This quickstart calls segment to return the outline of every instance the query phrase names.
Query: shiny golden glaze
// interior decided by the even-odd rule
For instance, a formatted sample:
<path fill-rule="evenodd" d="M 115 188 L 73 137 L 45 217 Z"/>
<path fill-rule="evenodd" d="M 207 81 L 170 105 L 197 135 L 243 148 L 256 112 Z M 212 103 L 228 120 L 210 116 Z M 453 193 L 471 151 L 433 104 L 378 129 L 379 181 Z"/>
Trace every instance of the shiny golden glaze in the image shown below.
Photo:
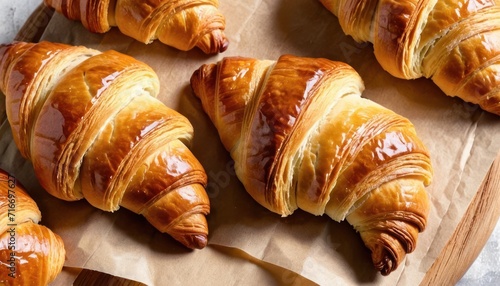
<path fill-rule="evenodd" d="M 211 210 L 205 188 L 207 177 L 202 166 L 186 146 L 192 138 L 193 129 L 187 118 L 168 108 L 156 98 L 159 91 L 159 78 L 149 66 L 130 57 L 114 51 L 101 52 L 83 47 L 75 47 L 54 43 L 54 48 L 62 47 L 60 52 L 44 62 L 46 68 L 30 70 L 31 66 L 17 59 L 36 57 L 37 45 L 50 49 L 51 43 L 44 42 L 35 45 L 19 54 L 14 53 L 17 47 L 24 48 L 24 43 L 11 44 L 2 57 L 3 77 L 12 77 L 10 71 L 27 70 L 34 80 L 26 84 L 31 87 L 31 92 L 25 89 L 17 90 L 13 88 L 5 90 L 7 97 L 7 105 L 12 104 L 11 94 L 19 94 L 21 102 L 30 102 L 37 109 L 29 114 L 18 112 L 19 116 L 30 116 L 34 122 L 26 127 L 31 158 L 35 172 L 40 183 L 50 194 L 65 200 L 76 200 L 84 198 L 95 207 L 107 211 L 113 211 L 122 206 L 142 215 L 159 230 L 168 233 L 189 248 L 202 248 L 207 245 L 208 228 L 205 216 Z M 9 122 L 18 122 L 17 118 L 9 116 Z M 12 83 L 4 78 L 2 82 Z"/>
<path fill-rule="evenodd" d="M 78 20 L 80 16 L 80 1 L 76 1 L 56 0 L 52 0 L 48 1 L 44 1 L 46 5 L 47 5 L 53 8 L 58 12 L 63 14 L 66 17 L 72 20 Z M 103 0 L 102 2 L 108 2 L 107 0 Z"/>
<path fill-rule="evenodd" d="M 289 215 L 298 208 L 316 215 L 326 214 L 337 221 L 346 219 L 359 231 L 366 245 L 372 252 L 372 258 L 375 266 L 384 276 L 396 269 L 407 253 L 414 250 L 419 232 L 424 230 L 429 210 L 429 202 L 425 188 L 431 181 L 432 169 L 428 151 L 418 137 L 410 121 L 371 101 L 359 97 L 364 87 L 358 74 L 349 65 L 324 59 L 304 58 L 286 55 L 279 58 L 276 62 L 242 58 L 225 58 L 216 64 L 203 65 L 191 76 L 191 84 L 195 93 L 201 100 L 203 108 L 214 123 L 224 145 L 234 159 L 236 174 L 249 194 L 264 207 L 283 216 Z"/>
<path fill-rule="evenodd" d="M 320 59 L 316 61 L 292 57 L 282 57 L 273 68 L 272 72 L 267 80 L 259 97 L 255 104 L 257 109 L 253 111 L 253 116 L 248 122 L 249 127 L 244 139 L 246 146 L 251 152 L 246 153 L 245 161 L 254 167 L 248 169 L 246 177 L 252 179 L 252 182 L 261 182 L 263 186 L 254 185 L 251 189 L 263 191 L 265 200 L 275 208 L 279 208 L 282 199 L 279 192 L 273 190 L 278 187 L 281 174 L 279 162 L 283 161 L 292 160 L 284 149 L 288 146 L 293 145 L 295 140 L 302 141 L 310 126 L 302 126 L 301 122 L 307 122 L 308 118 L 317 117 L 322 113 L 310 112 L 323 101 L 316 97 L 318 88 L 332 73 L 336 66 Z M 292 209 L 296 208 L 295 203 L 292 202 Z M 327 108 L 328 104 L 322 107 Z"/>
<path fill-rule="evenodd" d="M 39 177 L 53 178 L 44 182 L 50 185 L 42 185 L 54 195 L 67 200 L 81 199 L 83 195 L 78 193 L 80 189 L 78 185 L 74 192 L 75 182 L 79 175 L 80 165 L 86 150 L 90 147 L 101 128 L 108 118 L 118 112 L 121 106 L 125 106 L 131 100 L 125 96 L 121 98 L 111 86 L 111 82 L 118 83 L 121 74 L 125 76 L 129 73 L 140 72 L 145 68 L 137 62 L 129 63 L 132 59 L 128 57 L 123 57 L 114 51 L 110 51 L 91 58 L 67 74 L 62 82 L 55 87 L 46 101 L 38 117 L 35 134 L 34 132 L 32 159 L 34 168 Z M 145 86 L 146 90 L 154 88 Z"/>
<path fill-rule="evenodd" d="M 78 9 L 79 14 L 85 16 L 81 18 L 82 24 L 86 27 L 92 27 L 92 32 L 101 33 L 107 32 L 115 24 L 114 13 L 114 7 L 117 0 L 92 0 L 88 1 L 71 1 L 74 2 L 80 2 L 80 6 Z M 74 20 L 79 20 L 78 15 Z M 84 3 L 87 5 L 82 5 Z"/>
<path fill-rule="evenodd" d="M 55 44 L 53 50 L 50 50 L 50 44 L 45 42 L 35 45 L 20 42 L 15 45 L 5 45 L 2 52 L 2 72 L 3 85 L 2 89 L 6 97 L 7 115 L 12 128 L 14 140 L 22 155 L 27 158 L 31 158 L 31 141 L 33 126 L 44 103 L 47 95 L 47 91 L 52 89 L 53 85 L 58 81 L 56 77 L 44 76 L 49 72 L 59 74 L 63 74 L 66 68 L 71 68 L 92 55 L 96 52 L 85 48 L 72 47 L 60 44 Z M 70 61 L 65 61 L 68 57 L 71 54 Z"/>
<path fill-rule="evenodd" d="M 444 93 L 450 96 L 457 96 L 468 102 L 480 105 L 484 110 L 500 115 L 500 36 L 500 3 L 492 0 L 463 0 L 459 1 L 443 0 L 400 1 L 390 0 L 368 1 L 320 0 L 325 7 L 337 15 L 344 31 L 358 41 L 372 41 L 376 58 L 385 70 L 397 77 L 407 79 L 423 77 L 431 78 Z"/>
<path fill-rule="evenodd" d="M 36 204 L 24 189 L 20 182 L 16 181 L 15 177 L 0 169 L 0 285 L 46 285 L 54 280 L 62 269 L 65 257 L 64 245 L 60 237 L 47 228 L 38 224 L 41 218 L 41 213 Z"/>
<path fill-rule="evenodd" d="M 104 33 L 116 26 L 124 34 L 144 43 L 149 43 L 157 39 L 167 45 L 186 51 L 196 47 L 209 54 L 224 52 L 228 46 L 228 41 L 224 33 L 225 25 L 225 19 L 218 9 L 219 0 L 150 0 L 146 1 L 132 0 L 44 0 L 45 4 L 73 20 L 80 20 L 85 27 L 92 32 Z"/>
<path fill-rule="evenodd" d="M 34 118 L 30 116 L 37 107 L 32 100 L 23 100 L 23 95 L 28 92 L 36 92 L 37 84 L 33 84 L 35 75 L 39 73 L 45 68 L 48 61 L 62 50 L 63 46 L 57 46 L 50 50 L 46 44 L 32 46 L 28 44 L 29 48 L 31 52 L 27 54 L 22 51 L 18 51 L 22 56 L 17 58 L 17 62 L 9 73 L 5 75 L 5 84 L 4 89 L 8 95 L 7 114 L 8 118 L 15 118 L 16 120 L 11 121 L 11 126 L 14 134 L 14 139 L 17 145 L 22 147 L 20 150 L 23 156 L 29 157 L 29 150 L 30 146 L 29 142 L 28 126 L 33 125 Z M 26 68 L 29 64 L 30 68 Z"/>
<path fill-rule="evenodd" d="M 205 184 L 206 176 L 203 172 L 203 167 L 198 163 L 189 163 L 189 158 L 193 156 L 191 153 L 185 151 L 185 147 L 179 141 L 173 141 L 166 147 L 173 155 L 167 156 L 165 152 L 159 153 L 151 159 L 155 162 L 148 167 L 144 162 L 143 167 L 145 170 L 149 167 L 148 172 L 137 172 L 130 182 L 128 187 L 129 191 L 124 194 L 122 204 L 131 210 L 140 213 L 150 204 L 154 203 L 154 199 L 158 199 L 159 192 L 169 192 L 181 186 L 187 181 L 192 181 L 197 182 L 202 186 Z M 189 201 L 201 198 L 193 196 Z M 163 177 L 161 180 L 154 179 L 159 176 Z M 204 201 L 207 198 L 203 197 Z"/>
<path fill-rule="evenodd" d="M 11 252 L 6 243 L 10 233 L 5 233 L 0 236 L 0 282 L 6 282 L 12 285 L 39 285 L 43 286 L 54 280 L 61 270 L 64 262 L 64 251 L 60 254 L 58 248 L 63 248 L 61 239 L 55 236 L 49 229 L 43 226 L 32 223 L 27 223 L 16 227 L 16 243 L 19 247 L 15 250 L 15 258 L 16 262 L 15 271 L 16 273 L 14 278 L 10 277 L 11 272 L 7 266 L 11 267 L 10 263 L 6 263 L 10 257 Z"/>
<path fill-rule="evenodd" d="M 261 85 L 260 82 L 261 78 L 255 76 L 255 73 L 265 72 L 271 63 L 271 62 L 252 60 L 241 57 L 233 57 L 231 60 L 231 65 L 224 64 L 225 59 L 218 65 L 212 64 L 206 65 L 196 71 L 199 78 L 203 80 L 203 84 L 193 80 L 191 84 L 196 84 L 203 93 L 207 93 L 207 100 L 202 102 L 206 106 L 205 110 L 210 111 L 208 114 L 216 126 L 223 123 L 225 128 L 221 128 L 219 133 L 223 143 L 228 151 L 233 146 L 238 145 L 237 138 L 233 137 L 235 133 L 242 129 L 241 125 L 245 115 L 245 107 L 250 99 Z M 224 83 L 224 85 L 216 85 L 217 75 Z M 218 108 L 213 110 L 208 107 L 213 106 L 218 101 Z"/>
<path fill-rule="evenodd" d="M 438 1 L 433 8 L 426 20 L 426 27 L 422 32 L 422 43 L 428 43 L 430 39 L 434 39 L 444 34 L 458 22 L 471 16 L 482 10 L 495 6 L 495 1 L 489 0 L 456 0 L 452 1 Z M 436 31 L 440 31 L 440 33 L 436 33 Z"/>
<path fill-rule="evenodd" d="M 0 234 L 5 233 L 9 228 L 9 224 L 11 224 L 10 217 L 14 217 L 16 224 L 21 224 L 29 221 L 37 223 L 41 220 L 41 214 L 35 202 L 24 189 L 20 182 L 17 181 L 15 177 L 0 169 L 0 214 L 3 214 L 0 218 Z M 11 199 L 13 198 L 15 203 L 13 208 L 9 206 L 9 194 L 11 195 Z M 14 216 L 9 216 L 9 210 L 10 208 L 12 213 L 15 210 Z"/>
<path fill-rule="evenodd" d="M 150 99 L 143 97 L 139 97 L 133 101 L 141 101 L 137 104 L 130 104 L 126 106 L 127 112 L 121 112 L 117 115 L 116 119 L 106 124 L 87 153 L 82 167 L 89 176 L 83 179 L 83 192 L 93 192 L 101 194 L 96 197 L 104 197 L 110 186 L 114 184 L 115 174 L 124 168 L 123 164 L 128 164 L 122 159 L 143 161 L 146 160 L 136 150 L 140 151 L 140 148 L 144 148 L 150 137 L 160 135 L 161 128 L 173 123 L 168 116 L 171 111 L 159 102 L 154 109 L 150 109 L 146 101 Z M 172 176 L 174 180 L 179 175 L 186 171 L 191 171 L 186 168 L 173 169 L 174 174 L 170 175 L 171 169 L 165 166 L 162 170 L 167 172 L 164 179 L 159 183 L 163 184 L 154 188 L 143 190 L 150 192 L 155 189 L 158 192 L 167 188 L 174 182 L 165 180 Z M 154 193 L 132 202 L 142 206 L 158 193 Z M 174 164 L 178 161 L 173 157 L 173 162 L 168 161 L 161 164 Z M 123 134 L 123 136 L 114 136 L 114 134 Z M 94 202 L 94 204 L 104 204 L 101 202 Z M 173 117 L 178 114 L 173 114 L 169 117 Z M 169 140 L 163 143 L 168 144 Z"/>

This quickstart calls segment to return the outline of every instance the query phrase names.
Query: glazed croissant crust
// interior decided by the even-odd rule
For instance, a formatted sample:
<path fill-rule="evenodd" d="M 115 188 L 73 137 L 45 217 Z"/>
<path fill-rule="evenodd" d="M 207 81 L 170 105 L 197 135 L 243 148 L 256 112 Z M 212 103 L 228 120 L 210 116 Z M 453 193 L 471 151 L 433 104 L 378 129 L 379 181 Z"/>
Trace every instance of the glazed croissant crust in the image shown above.
<path fill-rule="evenodd" d="M 373 1 L 320 0 L 327 9 L 337 16 L 343 31 L 359 42 L 371 42 L 377 59 L 383 68 L 394 76 L 405 79 L 413 79 L 422 77 L 431 78 L 434 82 L 446 95 L 457 96 L 470 103 L 477 104 L 486 111 L 500 115 L 500 1 L 490 0 L 454 1 L 444 0 L 422 1 L 389 1 L 385 0 Z"/>
<path fill-rule="evenodd" d="M 107 211 L 115 211 L 121 206 L 143 216 L 158 230 L 169 234 L 189 248 L 203 248 L 207 243 L 208 229 L 205 215 L 209 213 L 210 208 L 208 196 L 204 188 L 208 179 L 204 169 L 187 147 L 193 135 L 193 128 L 187 118 L 166 106 L 156 98 L 159 92 L 159 80 L 156 74 L 149 66 L 128 56 L 111 50 L 102 52 L 84 47 L 47 42 L 31 43 L 18 42 L 1 47 L 0 86 L 6 97 L 6 111 L 15 142 L 24 157 L 31 160 L 36 174 L 42 186 L 51 194 L 64 200 L 72 201 L 84 198 L 95 207 Z"/>
<path fill-rule="evenodd" d="M 65 259 L 65 249 L 62 239 L 48 228 L 38 224 L 41 219 L 41 213 L 37 205 L 21 184 L 15 177 L 0 169 L 0 259 L 1 263 L 0 272 L 0 285 L 46 285 L 53 281 L 62 270 Z"/>
<path fill-rule="evenodd" d="M 361 79 L 354 69 L 346 64 L 325 59 L 303 58 L 286 55 L 275 61 L 236 57 L 228 57 L 214 64 L 203 65 L 192 75 L 191 85 L 196 96 L 200 98 L 203 108 L 217 129 L 223 144 L 234 160 L 236 174 L 250 195 L 264 207 L 283 216 L 289 215 L 299 208 L 315 215 L 327 215 L 337 221 L 347 220 L 360 234 L 365 244 L 372 251 L 372 258 L 376 268 L 386 275 L 395 269 L 409 252 L 414 250 L 419 232 L 424 230 L 429 209 L 428 195 L 425 188 L 431 181 L 432 169 L 428 151 L 416 134 L 415 129 L 409 120 L 369 100 L 360 97 L 364 87 Z"/>
<path fill-rule="evenodd" d="M 207 54 L 212 54 L 225 51 L 229 43 L 225 35 L 225 19 L 218 9 L 218 0 L 149 0 L 145 1 L 135 0 L 44 0 L 45 4 L 72 20 L 79 20 L 90 31 L 96 33 L 103 33 L 115 26 L 124 34 L 147 44 L 157 39 L 165 44 L 184 51 L 197 47 Z"/>

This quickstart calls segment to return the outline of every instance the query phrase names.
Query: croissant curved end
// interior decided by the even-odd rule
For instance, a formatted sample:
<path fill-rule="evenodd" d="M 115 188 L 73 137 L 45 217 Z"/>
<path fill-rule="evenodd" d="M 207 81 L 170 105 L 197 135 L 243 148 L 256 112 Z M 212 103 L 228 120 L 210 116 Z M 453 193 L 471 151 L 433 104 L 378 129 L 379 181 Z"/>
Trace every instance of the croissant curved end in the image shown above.
<path fill-rule="evenodd" d="M 193 249 L 202 249 L 207 246 L 208 242 L 208 230 L 206 218 L 204 213 L 193 213 L 181 222 L 179 222 L 174 226 L 166 232 L 170 234 L 173 238 L 181 243 L 188 248 Z"/>
<path fill-rule="evenodd" d="M 187 247 L 193 249 L 203 249 L 208 243 L 208 235 L 204 234 L 193 234 L 191 235 L 187 235 L 180 237 L 175 237 L 176 239 Z"/>
<path fill-rule="evenodd" d="M 227 50 L 229 45 L 229 41 L 221 30 L 214 30 L 210 33 L 206 33 L 202 38 L 200 38 L 196 46 L 201 49 L 204 53 L 208 54 L 212 54 L 221 53 Z"/>
<path fill-rule="evenodd" d="M 397 258 L 393 255 L 391 255 L 390 251 L 384 248 L 379 248 L 376 250 L 372 250 L 372 259 L 375 269 L 380 272 L 383 276 L 387 276 L 388 275 L 395 270 L 398 266 Z"/>
<path fill-rule="evenodd" d="M 393 260 L 386 256 L 379 263 L 375 264 L 375 268 L 384 276 L 386 276 L 390 274 L 396 267 L 393 265 L 396 265 Z"/>

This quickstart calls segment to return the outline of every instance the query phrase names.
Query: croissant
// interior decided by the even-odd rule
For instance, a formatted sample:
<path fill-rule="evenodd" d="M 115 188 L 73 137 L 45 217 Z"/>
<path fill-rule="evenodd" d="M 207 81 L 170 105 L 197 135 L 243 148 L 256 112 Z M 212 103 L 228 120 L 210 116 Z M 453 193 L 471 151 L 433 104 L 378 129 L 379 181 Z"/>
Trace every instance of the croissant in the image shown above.
<path fill-rule="evenodd" d="M 116 26 L 124 34 L 146 44 L 158 39 L 163 43 L 183 51 L 191 50 L 196 46 L 209 55 L 227 50 L 229 42 L 224 33 L 225 27 L 225 19 L 218 9 L 218 0 L 150 0 L 146 1 L 134 0 L 44 0 L 44 3 L 69 19 L 81 21 L 84 27 L 95 33 L 104 33 Z"/>
<path fill-rule="evenodd" d="M 344 32 L 358 42 L 371 42 L 377 60 L 384 69 L 395 77 L 406 79 L 429 78 L 448 96 L 456 96 L 467 102 L 479 105 L 484 110 L 500 116 L 500 1 L 490 0 L 452 1 L 349 1 L 319 0 L 323 5 L 337 17 Z"/>
<path fill-rule="evenodd" d="M 187 118 L 166 106 L 156 98 L 159 91 L 159 80 L 156 73 L 146 64 L 113 50 L 102 52 L 84 47 L 47 42 L 35 43 L 17 42 L 1 47 L 0 88 L 6 96 L 6 109 L 14 140 L 21 154 L 32 162 L 36 176 L 45 190 L 54 196 L 67 201 L 74 201 L 84 198 L 92 205 L 104 211 L 115 211 L 121 206 L 143 216 L 159 231 L 167 233 L 189 248 L 202 248 L 206 246 L 208 233 L 206 217 L 210 210 L 209 200 L 205 189 L 207 177 L 203 167 L 188 148 L 193 135 L 193 128 Z"/>
<path fill-rule="evenodd" d="M 370 249 L 375 267 L 385 275 L 396 269 L 406 254 L 414 250 L 419 232 L 425 229 L 429 208 L 428 196 L 425 188 L 431 181 L 432 169 L 428 151 L 416 134 L 415 129 L 409 120 L 369 100 L 360 97 L 364 87 L 362 80 L 355 70 L 347 64 L 320 58 L 303 58 L 285 54 L 276 61 L 237 57 L 227 57 L 216 63 L 202 65 L 191 77 L 191 87 L 218 131 L 221 141 L 233 159 L 236 174 L 248 193 L 259 203 L 271 211 L 287 217 L 298 208 L 315 215 L 325 214 L 337 221 L 347 220 L 360 234 L 366 246 Z"/>
<path fill-rule="evenodd" d="M 54 280 L 62 270 L 65 259 L 65 250 L 63 240 L 48 228 L 39 224 L 41 217 L 41 213 L 37 205 L 15 177 L 0 169 L 0 259 L 1 263 L 0 272 L 0 285 L 46 285 Z"/>

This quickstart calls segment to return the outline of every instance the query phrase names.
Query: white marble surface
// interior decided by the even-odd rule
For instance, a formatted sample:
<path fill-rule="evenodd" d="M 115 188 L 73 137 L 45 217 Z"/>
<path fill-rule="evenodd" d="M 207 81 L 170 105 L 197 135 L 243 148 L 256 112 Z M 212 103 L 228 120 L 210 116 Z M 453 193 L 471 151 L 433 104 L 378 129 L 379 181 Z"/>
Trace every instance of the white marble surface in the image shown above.
<path fill-rule="evenodd" d="M 500 223 L 498 223 L 489 240 L 476 260 L 464 276 L 457 285 L 463 286 L 490 285 L 500 285 Z M 11 42 L 28 17 L 32 12 L 43 0 L 0 0 L 0 43 L 6 43 Z"/>
<path fill-rule="evenodd" d="M 0 43 L 5 43 L 9 42 L 13 39 L 28 17 L 32 12 L 43 0 L 0 0 Z"/>

